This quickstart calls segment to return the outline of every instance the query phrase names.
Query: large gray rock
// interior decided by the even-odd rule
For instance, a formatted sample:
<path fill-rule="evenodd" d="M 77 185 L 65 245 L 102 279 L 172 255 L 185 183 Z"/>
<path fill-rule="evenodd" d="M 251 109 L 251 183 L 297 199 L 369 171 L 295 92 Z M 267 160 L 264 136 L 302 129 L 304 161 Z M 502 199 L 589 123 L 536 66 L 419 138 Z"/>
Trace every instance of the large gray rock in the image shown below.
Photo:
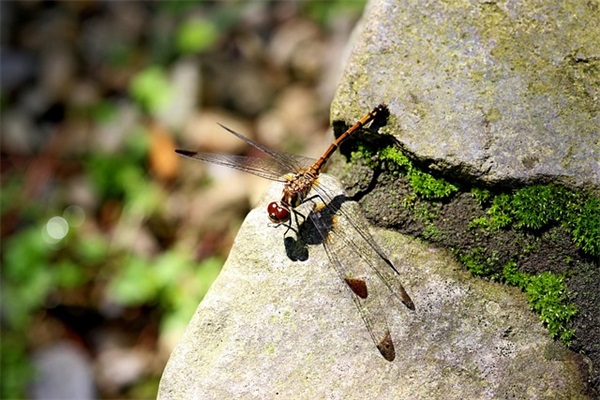
<path fill-rule="evenodd" d="M 520 2 L 491 1 L 431 2 L 396 0 L 376 0 L 369 2 L 350 57 L 341 80 L 332 109 L 332 120 L 354 121 L 380 102 L 388 102 L 392 117 L 384 130 L 394 135 L 419 160 L 431 163 L 432 167 L 493 183 L 525 183 L 548 180 L 573 185 L 600 186 L 600 9 L 598 2 L 585 0 L 562 2 L 539 0 Z"/>
<path fill-rule="evenodd" d="M 224 399 L 228 398 L 337 399 L 463 399 L 508 398 L 571 399 L 584 398 L 584 359 L 551 340 L 535 314 L 529 311 L 525 298 L 518 290 L 472 277 L 456 264 L 451 255 L 394 232 L 378 230 L 370 231 L 399 269 L 403 283 L 416 305 L 416 311 L 410 311 L 398 302 L 385 297 L 389 323 L 396 348 L 396 359 L 391 363 L 382 358 L 370 338 L 348 290 L 331 267 L 321 245 L 310 246 L 306 261 L 292 261 L 286 254 L 282 229 L 268 226 L 265 204 L 281 196 L 281 184 L 274 184 L 258 207 L 249 214 L 241 228 L 223 270 L 198 308 L 184 335 L 171 356 L 160 383 L 159 399 Z M 327 176 L 321 176 L 321 184 L 339 189 L 339 183 Z M 356 211 L 357 205 L 348 202 L 344 206 Z"/>

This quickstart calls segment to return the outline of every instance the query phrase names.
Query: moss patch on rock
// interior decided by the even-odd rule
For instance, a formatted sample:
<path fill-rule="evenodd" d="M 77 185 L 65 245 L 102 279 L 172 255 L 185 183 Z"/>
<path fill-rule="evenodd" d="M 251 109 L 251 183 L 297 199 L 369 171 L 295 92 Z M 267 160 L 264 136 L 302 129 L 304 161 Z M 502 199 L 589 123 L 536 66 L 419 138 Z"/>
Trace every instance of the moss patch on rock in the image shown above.
<path fill-rule="evenodd" d="M 515 188 L 481 186 L 475 183 L 446 177 L 413 159 L 396 146 L 387 146 L 377 152 L 371 144 L 352 144 L 351 160 L 352 168 L 333 165 L 333 172 L 349 184 L 348 192 L 361 202 L 368 218 L 376 224 L 416 236 L 452 251 L 460 262 L 473 274 L 519 287 L 526 295 L 532 309 L 537 313 L 551 335 L 577 350 L 584 350 L 597 364 L 600 360 L 600 317 L 596 311 L 600 300 L 597 290 L 597 283 L 600 279 L 598 260 L 600 253 L 600 198 L 590 192 L 574 190 L 560 185 L 548 184 L 537 184 Z"/>

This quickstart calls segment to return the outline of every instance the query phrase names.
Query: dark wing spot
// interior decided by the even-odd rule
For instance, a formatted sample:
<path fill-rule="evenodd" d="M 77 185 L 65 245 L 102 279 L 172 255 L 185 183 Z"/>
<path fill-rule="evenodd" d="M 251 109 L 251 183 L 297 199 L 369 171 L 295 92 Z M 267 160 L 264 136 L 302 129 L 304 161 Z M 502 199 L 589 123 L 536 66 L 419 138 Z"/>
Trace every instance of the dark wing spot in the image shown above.
<path fill-rule="evenodd" d="M 388 330 L 385 335 L 381 340 L 377 346 L 381 354 L 386 360 L 392 362 L 395 358 L 395 349 L 392 340 L 391 335 Z"/>
<path fill-rule="evenodd" d="M 366 283 L 363 279 L 357 278 L 345 278 L 345 280 L 348 285 L 355 294 L 361 298 L 365 299 L 368 295 L 368 291 Z"/>

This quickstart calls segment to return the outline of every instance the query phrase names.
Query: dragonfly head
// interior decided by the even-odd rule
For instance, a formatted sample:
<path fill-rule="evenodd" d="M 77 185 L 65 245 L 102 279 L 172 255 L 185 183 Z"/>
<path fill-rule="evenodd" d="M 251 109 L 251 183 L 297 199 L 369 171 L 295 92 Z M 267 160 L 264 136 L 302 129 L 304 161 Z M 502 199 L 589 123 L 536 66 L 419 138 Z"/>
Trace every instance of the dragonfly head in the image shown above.
<path fill-rule="evenodd" d="M 290 213 L 288 208 L 282 205 L 277 202 L 271 202 L 268 206 L 268 217 L 271 222 L 279 224 L 287 222 L 290 218 Z"/>

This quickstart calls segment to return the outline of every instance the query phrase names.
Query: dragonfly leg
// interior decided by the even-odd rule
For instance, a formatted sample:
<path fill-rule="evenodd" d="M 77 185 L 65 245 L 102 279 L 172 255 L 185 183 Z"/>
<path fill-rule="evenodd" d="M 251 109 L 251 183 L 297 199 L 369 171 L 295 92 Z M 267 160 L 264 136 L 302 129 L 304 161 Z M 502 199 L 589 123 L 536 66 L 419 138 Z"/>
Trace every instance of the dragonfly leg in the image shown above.
<path fill-rule="evenodd" d="M 297 235 L 299 235 L 299 230 L 293 227 L 294 223 L 298 227 L 300 227 L 300 219 L 302 219 L 302 223 L 304 223 L 305 219 L 304 215 L 294 209 L 291 209 L 293 217 L 289 219 L 285 222 L 277 223 L 273 223 L 269 225 L 276 228 L 281 226 L 285 226 L 287 230 L 283 233 L 285 237 L 289 231 L 293 231 Z"/>
<path fill-rule="evenodd" d="M 298 234 L 298 231 L 294 228 L 293 228 L 291 220 L 286 221 L 288 222 L 276 223 L 269 223 L 269 226 L 274 228 L 278 228 L 282 226 L 285 226 L 286 228 L 286 232 L 285 230 L 284 235 L 285 237 L 290 230 L 297 234 Z"/>
<path fill-rule="evenodd" d="M 312 202 L 314 206 L 315 205 L 316 205 L 315 201 L 313 200 L 318 199 L 324 204 L 326 204 L 325 200 L 318 194 L 311 195 L 313 196 L 308 197 L 302 201 L 302 205 L 303 203 Z"/>

